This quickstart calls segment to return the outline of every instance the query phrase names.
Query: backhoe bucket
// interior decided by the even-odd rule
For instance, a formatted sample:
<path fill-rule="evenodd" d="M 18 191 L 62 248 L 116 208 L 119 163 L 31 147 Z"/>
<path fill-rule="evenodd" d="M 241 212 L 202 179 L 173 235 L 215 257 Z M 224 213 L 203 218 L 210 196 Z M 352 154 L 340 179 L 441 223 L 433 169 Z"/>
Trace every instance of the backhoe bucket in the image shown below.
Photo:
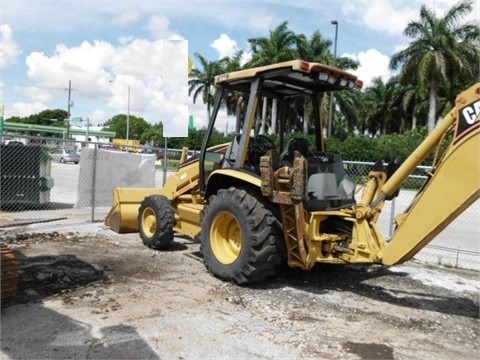
<path fill-rule="evenodd" d="M 148 188 L 115 188 L 113 195 L 113 205 L 105 219 L 105 224 L 117 233 L 123 233 L 138 232 L 137 218 L 140 205 L 144 198 L 150 195 L 161 194 L 160 189 Z"/>

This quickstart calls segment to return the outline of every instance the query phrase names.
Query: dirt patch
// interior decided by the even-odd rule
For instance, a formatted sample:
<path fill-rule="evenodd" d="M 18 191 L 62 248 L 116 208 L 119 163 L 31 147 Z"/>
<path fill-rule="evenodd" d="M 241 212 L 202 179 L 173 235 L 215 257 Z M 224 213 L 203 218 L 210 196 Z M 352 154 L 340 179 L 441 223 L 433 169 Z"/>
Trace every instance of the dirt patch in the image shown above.
<path fill-rule="evenodd" d="M 318 266 L 307 272 L 285 268 L 274 278 L 261 285 L 242 287 L 222 282 L 207 273 L 199 255 L 199 244 L 184 238 L 176 238 L 175 246 L 164 252 L 155 251 L 143 246 L 137 234 L 104 236 L 80 236 L 76 234 L 27 234 L 3 239 L 16 251 L 19 268 L 19 288 L 17 304 L 2 310 L 2 353 L 5 358 L 131 358 L 193 359 L 202 358 L 295 359 L 317 358 L 340 359 L 404 359 L 408 358 L 463 359 L 478 358 L 480 281 L 477 272 L 424 266 L 414 262 L 392 269 L 380 266 Z M 435 286 L 418 280 L 422 274 L 442 280 L 446 286 Z"/>

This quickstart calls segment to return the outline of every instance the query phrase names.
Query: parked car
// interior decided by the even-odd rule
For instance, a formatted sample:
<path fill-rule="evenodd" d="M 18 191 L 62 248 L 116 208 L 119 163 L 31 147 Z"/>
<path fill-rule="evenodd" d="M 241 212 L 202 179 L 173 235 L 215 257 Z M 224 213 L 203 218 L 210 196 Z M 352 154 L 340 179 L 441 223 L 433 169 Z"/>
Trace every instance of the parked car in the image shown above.
<path fill-rule="evenodd" d="M 98 148 L 100 149 L 107 150 L 115 150 L 113 144 L 112 144 L 106 143 L 108 144 L 99 144 Z"/>
<path fill-rule="evenodd" d="M 18 140 L 8 140 L 4 141 L 4 144 L 7 145 L 24 145 L 24 143 L 22 141 Z"/>
<path fill-rule="evenodd" d="M 74 162 L 72 163 L 78 164 L 80 160 L 80 156 L 76 151 L 67 149 L 57 149 L 50 153 L 51 156 L 53 161 L 57 161 L 61 163 Z"/>

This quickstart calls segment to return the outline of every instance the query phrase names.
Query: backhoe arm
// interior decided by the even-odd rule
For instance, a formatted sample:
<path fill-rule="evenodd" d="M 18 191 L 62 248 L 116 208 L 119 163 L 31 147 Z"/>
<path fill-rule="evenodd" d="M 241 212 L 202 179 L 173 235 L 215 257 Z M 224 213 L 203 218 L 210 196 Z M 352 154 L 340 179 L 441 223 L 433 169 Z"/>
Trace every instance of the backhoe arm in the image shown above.
<path fill-rule="evenodd" d="M 373 203 L 382 201 L 384 197 L 394 193 L 408 176 L 439 143 L 447 132 L 453 130 L 453 136 L 448 148 L 439 162 L 432 172 L 431 177 L 424 187 L 420 190 L 407 212 L 397 219 L 397 227 L 388 246 L 383 251 L 382 262 L 387 265 L 394 265 L 409 260 L 460 214 L 480 197 L 480 82 L 459 95 L 456 99 L 456 106 L 437 126 L 434 130 L 384 185 L 382 189 L 382 193 Z"/>

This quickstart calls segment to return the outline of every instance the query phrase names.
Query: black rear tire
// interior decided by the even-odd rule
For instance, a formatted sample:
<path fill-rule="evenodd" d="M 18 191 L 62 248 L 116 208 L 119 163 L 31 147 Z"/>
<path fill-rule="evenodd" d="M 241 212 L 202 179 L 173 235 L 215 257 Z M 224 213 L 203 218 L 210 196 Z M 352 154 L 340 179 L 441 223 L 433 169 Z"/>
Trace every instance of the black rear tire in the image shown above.
<path fill-rule="evenodd" d="M 141 239 L 145 245 L 151 248 L 159 250 L 167 249 L 171 244 L 173 242 L 174 234 L 173 228 L 175 219 L 173 207 L 170 202 L 165 196 L 159 195 L 152 195 L 147 197 L 143 200 L 139 209 L 138 222 L 138 227 Z"/>
<path fill-rule="evenodd" d="M 206 268 L 216 277 L 242 285 L 262 282 L 267 278 L 276 274 L 277 268 L 283 262 L 281 248 L 284 241 L 280 231 L 280 224 L 271 211 L 253 196 L 240 189 L 231 188 L 218 190 L 218 194 L 210 197 L 201 226 L 201 247 Z"/>

